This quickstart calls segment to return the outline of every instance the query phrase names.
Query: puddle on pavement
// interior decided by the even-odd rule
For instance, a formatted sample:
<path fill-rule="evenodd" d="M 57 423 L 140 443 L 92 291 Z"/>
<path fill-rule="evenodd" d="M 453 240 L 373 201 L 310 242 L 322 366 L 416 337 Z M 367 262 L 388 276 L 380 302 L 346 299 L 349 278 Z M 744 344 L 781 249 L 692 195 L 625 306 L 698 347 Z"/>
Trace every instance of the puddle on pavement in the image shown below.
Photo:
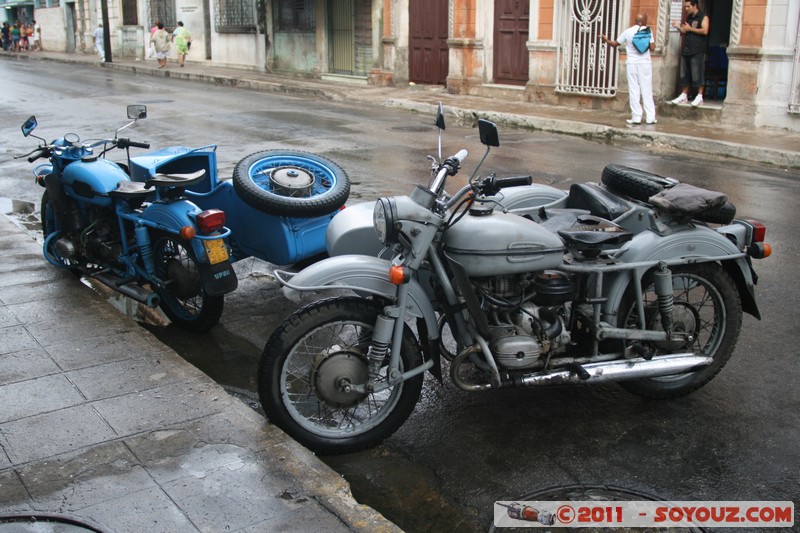
<path fill-rule="evenodd" d="M 39 218 L 35 212 L 35 204 L 31 202 L 20 200 L 0 197 L 0 213 L 6 215 L 16 224 L 23 229 L 30 232 L 41 232 L 41 224 Z"/>

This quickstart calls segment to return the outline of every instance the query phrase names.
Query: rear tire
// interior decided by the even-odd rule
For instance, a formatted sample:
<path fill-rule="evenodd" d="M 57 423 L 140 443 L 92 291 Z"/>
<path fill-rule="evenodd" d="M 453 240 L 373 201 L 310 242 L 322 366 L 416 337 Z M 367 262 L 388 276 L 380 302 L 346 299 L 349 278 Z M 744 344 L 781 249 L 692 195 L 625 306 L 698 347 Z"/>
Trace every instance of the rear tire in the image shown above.
<path fill-rule="evenodd" d="M 374 301 L 350 297 L 318 301 L 294 313 L 272 334 L 264 349 L 258 371 L 258 389 L 262 405 L 269 419 L 303 445 L 320 454 L 335 454 L 353 452 L 375 446 L 398 429 L 412 412 L 419 398 L 423 381 L 422 374 L 380 392 L 363 395 L 341 390 L 343 379 L 353 384 L 363 383 L 367 376 L 366 354 L 371 342 L 376 317 L 382 313 L 382 305 Z M 421 365 L 421 354 L 413 333 L 406 326 L 402 340 L 401 371 Z M 387 367 L 384 363 L 378 380 L 385 380 Z"/>
<path fill-rule="evenodd" d="M 155 237 L 153 251 L 157 277 L 167 282 L 167 286 L 155 288 L 160 300 L 159 306 L 173 323 L 187 330 L 203 334 L 218 323 L 223 311 L 225 297 L 208 295 L 202 285 L 196 259 L 191 246 L 171 235 L 165 234 Z"/>
<path fill-rule="evenodd" d="M 668 399 L 682 397 L 702 387 L 719 373 L 733 353 L 741 329 L 742 313 L 740 297 L 733 281 L 717 262 L 677 267 L 673 269 L 673 295 L 674 299 L 673 326 L 675 330 L 694 332 L 694 340 L 687 345 L 680 346 L 666 342 L 641 343 L 657 357 L 662 354 L 691 352 L 712 357 L 714 362 L 698 371 L 668 376 L 629 381 L 619 383 L 628 391 L 650 399 Z M 653 273 L 649 272 L 642 281 L 647 329 L 661 329 L 660 315 L 653 283 Z M 639 328 L 634 291 L 632 286 L 627 292 L 620 307 L 620 328 Z"/>

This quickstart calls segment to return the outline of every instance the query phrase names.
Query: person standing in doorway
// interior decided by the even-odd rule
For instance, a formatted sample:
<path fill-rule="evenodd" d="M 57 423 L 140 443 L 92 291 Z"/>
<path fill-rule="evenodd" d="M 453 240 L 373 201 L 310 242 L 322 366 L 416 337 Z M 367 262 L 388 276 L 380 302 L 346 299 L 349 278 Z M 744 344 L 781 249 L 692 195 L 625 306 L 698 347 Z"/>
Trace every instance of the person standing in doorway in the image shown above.
<path fill-rule="evenodd" d="M 94 32 L 95 47 L 101 62 L 105 61 L 104 33 L 102 22 L 99 22 L 97 27 Z"/>
<path fill-rule="evenodd" d="M 655 49 L 655 41 L 651 30 L 647 25 L 647 13 L 636 14 L 635 24 L 625 30 L 614 40 L 610 39 L 604 34 L 600 35 L 601 40 L 609 46 L 616 48 L 622 44 L 626 45 L 626 61 L 627 77 L 631 118 L 625 121 L 631 125 L 638 125 L 642 123 L 643 109 L 647 125 L 657 123 L 652 87 L 652 64 L 650 52 Z M 642 38 L 644 43 L 634 43 Z"/>
<path fill-rule="evenodd" d="M 170 34 L 164 29 L 164 25 L 162 22 L 158 22 L 157 27 L 158 28 L 151 36 L 151 42 L 154 46 L 157 61 L 159 65 L 158 69 L 166 68 L 168 54 L 170 46 Z"/>
<path fill-rule="evenodd" d="M 183 21 L 178 21 L 177 26 L 173 33 L 172 37 L 175 44 L 180 67 L 184 67 L 185 60 L 188 53 L 191 40 L 191 36 L 188 30 L 184 26 Z"/>
<path fill-rule="evenodd" d="M 697 91 L 695 98 L 691 101 L 691 105 L 695 107 L 703 105 L 705 58 L 707 43 L 707 37 L 709 30 L 709 17 L 698 7 L 698 0 L 686 0 L 683 5 L 687 13 L 686 22 L 673 21 L 672 24 L 683 36 L 684 41 L 680 61 L 680 78 L 679 82 L 683 91 L 674 99 L 669 102 L 675 104 L 684 104 L 689 102 L 689 87 L 695 87 Z"/>
<path fill-rule="evenodd" d="M 41 29 L 39 25 L 36 20 L 33 20 L 33 42 L 35 51 L 41 51 Z"/>

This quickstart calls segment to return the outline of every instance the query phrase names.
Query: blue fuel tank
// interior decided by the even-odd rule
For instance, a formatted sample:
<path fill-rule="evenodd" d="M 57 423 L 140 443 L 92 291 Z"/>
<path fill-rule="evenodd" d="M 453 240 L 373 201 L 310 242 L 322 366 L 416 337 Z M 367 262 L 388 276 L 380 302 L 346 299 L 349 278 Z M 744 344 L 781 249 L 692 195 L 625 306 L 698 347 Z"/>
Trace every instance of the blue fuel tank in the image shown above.
<path fill-rule="evenodd" d="M 67 194 L 77 200 L 93 205 L 104 207 L 111 206 L 112 200 L 108 193 L 116 189 L 120 181 L 131 181 L 126 173 L 114 162 L 100 158 L 86 157 L 81 160 L 68 164 L 63 173 L 63 179 Z"/>

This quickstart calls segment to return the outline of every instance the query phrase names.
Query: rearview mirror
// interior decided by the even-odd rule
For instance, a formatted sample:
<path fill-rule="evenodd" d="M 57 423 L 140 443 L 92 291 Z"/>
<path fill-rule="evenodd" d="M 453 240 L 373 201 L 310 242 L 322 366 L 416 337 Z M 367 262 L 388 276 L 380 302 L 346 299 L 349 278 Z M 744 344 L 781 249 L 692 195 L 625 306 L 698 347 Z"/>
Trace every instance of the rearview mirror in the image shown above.
<path fill-rule="evenodd" d="M 446 130 L 442 103 L 440 102 L 438 105 L 437 116 L 436 114 L 435 124 L 438 129 L 442 130 Z"/>
<path fill-rule="evenodd" d="M 36 116 L 31 116 L 24 122 L 21 128 L 22 132 L 25 137 L 29 136 L 34 129 L 39 125 L 35 117 Z"/>
<path fill-rule="evenodd" d="M 496 124 L 484 119 L 479 119 L 478 124 L 479 134 L 481 143 L 487 146 L 495 147 L 499 147 L 499 138 Z"/>
<path fill-rule="evenodd" d="M 127 115 L 129 119 L 135 120 L 139 119 L 143 119 L 147 117 L 147 109 L 145 105 L 129 105 L 127 108 Z"/>

